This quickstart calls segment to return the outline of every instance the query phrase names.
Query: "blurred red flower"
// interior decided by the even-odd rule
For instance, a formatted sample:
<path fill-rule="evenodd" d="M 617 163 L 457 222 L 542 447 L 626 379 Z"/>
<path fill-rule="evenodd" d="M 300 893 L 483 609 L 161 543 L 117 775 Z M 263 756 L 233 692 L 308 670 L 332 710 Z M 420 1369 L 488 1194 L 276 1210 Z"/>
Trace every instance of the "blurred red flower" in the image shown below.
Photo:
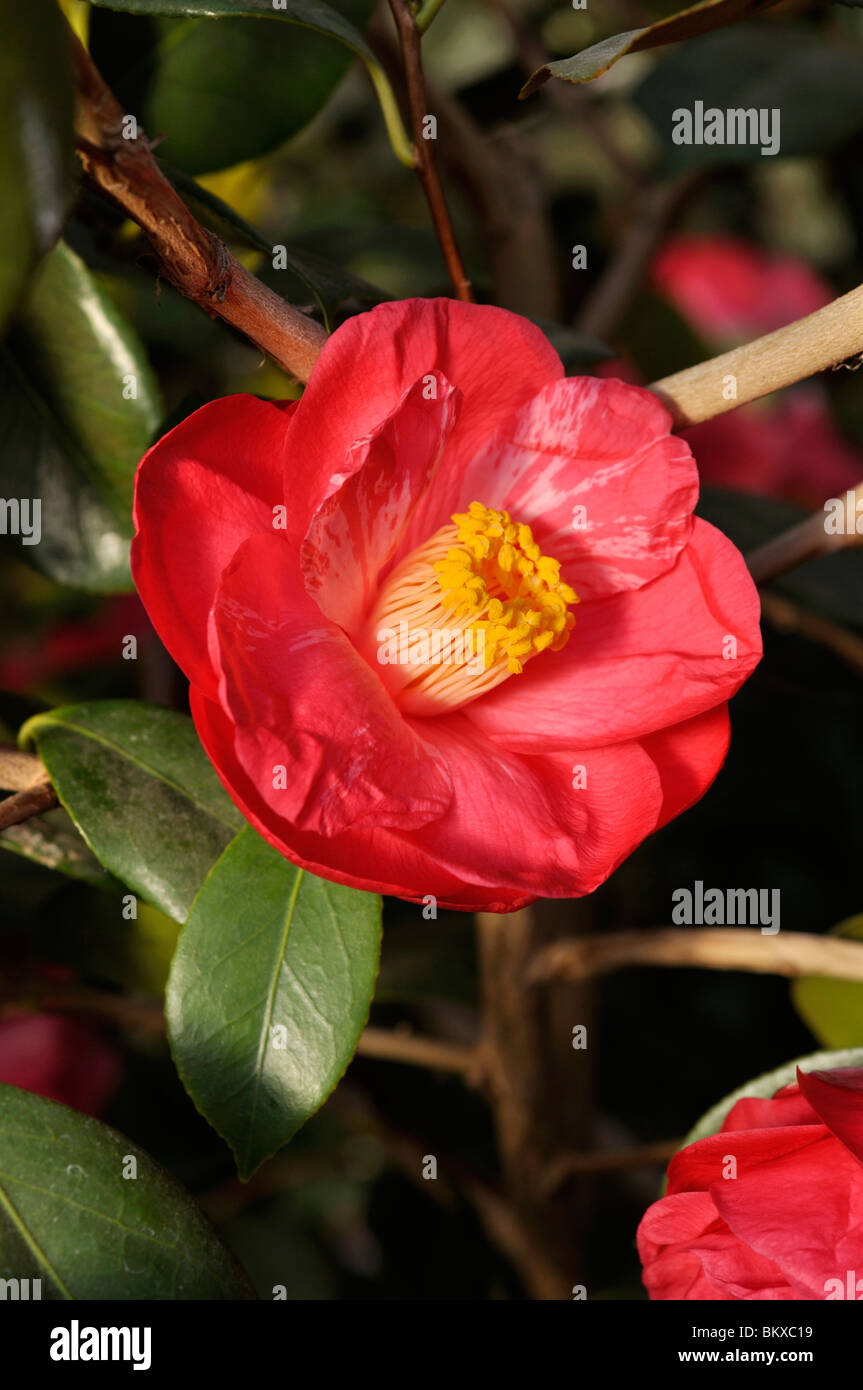
<path fill-rule="evenodd" d="M 63 1015 L 24 1013 L 0 1018 L 0 1081 L 60 1102 L 95 1117 L 101 1114 L 119 1084 L 122 1066 L 119 1048 L 90 1023 Z"/>
<path fill-rule="evenodd" d="M 669 1168 L 667 1194 L 647 1210 L 638 1230 L 638 1242 L 644 1281 L 652 1300 L 863 1300 L 863 1068 L 803 1073 L 798 1068 L 798 1082 L 782 1089 L 771 1099 L 743 1098 L 731 1108 L 719 1133 L 687 1146 L 674 1157 Z"/>
<path fill-rule="evenodd" d="M 829 497 L 840 495 L 863 477 L 863 456 L 842 438 L 833 419 L 826 393 L 816 382 L 794 387 L 773 400 L 746 405 L 684 431 L 705 482 L 738 490 L 776 496 L 815 509 Z M 709 346 L 720 351 L 780 328 L 823 307 L 834 297 L 829 285 L 798 258 L 766 252 L 735 238 L 720 236 L 683 236 L 670 240 L 659 252 L 652 266 L 652 283 Z"/>

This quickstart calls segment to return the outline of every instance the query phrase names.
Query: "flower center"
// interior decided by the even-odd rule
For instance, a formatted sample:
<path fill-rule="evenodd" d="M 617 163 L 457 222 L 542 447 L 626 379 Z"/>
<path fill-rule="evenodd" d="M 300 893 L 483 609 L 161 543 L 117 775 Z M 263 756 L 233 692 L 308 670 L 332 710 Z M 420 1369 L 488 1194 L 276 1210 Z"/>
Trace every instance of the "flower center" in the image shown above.
<path fill-rule="evenodd" d="M 565 645 L 576 620 L 568 608 L 580 601 L 571 587 L 560 580 L 560 562 L 541 553 L 529 526 L 512 520 L 509 514 L 472 501 L 467 512 L 458 514 L 404 560 L 387 580 L 370 621 L 369 639 L 384 680 L 404 712 L 419 715 L 442 713 L 468 703 L 524 669 L 525 663 L 545 650 L 558 651 Z"/>

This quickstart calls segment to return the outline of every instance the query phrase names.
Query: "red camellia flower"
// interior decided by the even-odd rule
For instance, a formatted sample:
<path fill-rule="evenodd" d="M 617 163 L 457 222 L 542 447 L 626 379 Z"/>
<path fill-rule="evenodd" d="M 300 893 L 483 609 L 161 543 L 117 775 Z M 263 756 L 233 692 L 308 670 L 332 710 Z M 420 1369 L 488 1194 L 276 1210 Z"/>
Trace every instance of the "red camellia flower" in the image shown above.
<path fill-rule="evenodd" d="M 637 1235 L 646 1286 L 653 1300 L 863 1300 L 863 1068 L 803 1073 L 798 1069 L 798 1082 L 780 1090 L 772 1099 L 743 1098 L 731 1108 L 719 1133 L 690 1145 L 676 1155 L 669 1168 L 667 1195 L 646 1211 Z"/>
<path fill-rule="evenodd" d="M 139 592 L 158 633 L 191 681 L 191 708 L 202 742 L 232 798 L 259 832 L 291 860 L 337 882 L 462 909 L 511 910 L 541 896 L 575 896 L 592 890 L 649 834 L 699 798 L 722 765 L 728 742 L 727 701 L 760 659 L 757 595 L 739 554 L 726 538 L 693 515 L 698 476 L 687 444 L 670 434 L 669 414 L 652 394 L 616 381 L 565 378 L 556 353 L 535 325 L 506 311 L 443 300 L 388 303 L 350 320 L 327 341 L 300 402 L 286 405 L 239 396 L 208 404 L 164 437 L 143 459 L 137 477 L 133 569 Z"/>

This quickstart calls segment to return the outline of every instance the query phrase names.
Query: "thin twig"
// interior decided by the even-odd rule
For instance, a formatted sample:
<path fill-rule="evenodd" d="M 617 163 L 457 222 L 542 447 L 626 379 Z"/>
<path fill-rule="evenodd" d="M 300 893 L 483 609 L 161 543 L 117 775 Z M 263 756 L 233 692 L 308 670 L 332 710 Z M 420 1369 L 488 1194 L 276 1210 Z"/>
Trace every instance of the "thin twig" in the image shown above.
<path fill-rule="evenodd" d="M 664 1166 L 680 1146 L 681 1140 L 670 1139 L 621 1150 L 599 1150 L 581 1153 L 561 1154 L 551 1161 L 541 1181 L 542 1190 L 547 1196 L 558 1190 L 568 1179 L 589 1174 L 627 1171 L 656 1166 Z"/>
<path fill-rule="evenodd" d="M 863 943 L 824 936 L 794 932 L 764 935 L 758 930 L 743 928 L 665 929 L 619 932 L 557 943 L 536 954 L 528 972 L 529 983 L 539 984 L 552 978 L 579 980 L 633 965 L 685 967 L 746 971 L 792 977 L 804 975 L 863 981 Z"/>
<path fill-rule="evenodd" d="M 826 526 L 828 515 L 823 507 L 801 522 L 796 524 L 758 547 L 747 556 L 747 565 L 756 583 L 762 584 L 774 579 L 791 569 L 814 558 L 863 545 L 863 536 L 856 531 L 857 493 L 863 503 L 863 481 L 844 494 L 841 500 L 843 518 L 850 517 L 853 524 L 836 533 L 828 532 Z"/>
<path fill-rule="evenodd" d="M 516 1207 L 482 1182 L 464 1183 L 465 1194 L 473 1204 L 489 1238 L 510 1261 L 520 1274 L 532 1299 L 539 1301 L 564 1301 L 570 1298 L 570 1289 L 566 1279 L 538 1241 Z"/>
<path fill-rule="evenodd" d="M 560 315 L 559 250 L 552 226 L 547 188 L 541 176 L 541 166 L 536 149 L 520 128 L 500 127 L 491 135 L 485 132 L 456 97 L 436 84 L 425 74 L 426 98 L 438 120 L 440 162 L 475 216 L 483 244 L 484 262 L 488 266 L 492 303 L 537 319 L 557 320 Z M 383 24 L 381 12 L 372 21 L 367 36 L 394 85 L 405 92 L 405 79 L 400 46 L 390 24 Z"/>
<path fill-rule="evenodd" d="M 457 299 L 469 302 L 474 298 L 461 260 L 433 152 L 433 141 L 427 137 L 424 127 L 428 114 L 421 55 L 421 36 L 415 17 L 406 0 L 389 0 L 399 37 L 405 73 L 415 149 L 417 171 Z"/>
<path fill-rule="evenodd" d="M 478 1085 L 483 1074 L 480 1048 L 464 1046 L 400 1031 L 368 1026 L 361 1035 L 357 1050 L 359 1055 L 449 1072 L 460 1076 L 471 1085 Z"/>
<path fill-rule="evenodd" d="M 762 616 L 779 631 L 802 636 L 830 650 L 858 674 L 863 676 L 863 640 L 848 629 L 812 613 L 785 597 L 769 590 L 761 592 Z"/>
<path fill-rule="evenodd" d="M 0 801 L 0 831 L 22 823 L 57 806 L 58 802 L 55 792 L 49 782 L 40 782 Z"/>
<path fill-rule="evenodd" d="M 667 404 L 677 428 L 684 428 L 729 411 L 859 355 L 863 349 L 863 285 L 804 318 L 721 355 L 657 381 L 649 387 Z"/>
<path fill-rule="evenodd" d="M 445 2 L 445 0 L 423 0 L 418 9 L 416 15 L 416 25 L 419 32 L 423 33 L 429 26 Z"/>
<path fill-rule="evenodd" d="M 236 261 L 225 245 L 197 222 L 158 167 L 143 131 L 126 140 L 123 135 L 125 113 L 95 67 L 87 51 L 70 31 L 77 86 L 76 121 L 77 155 L 88 179 L 142 228 L 158 256 L 163 274 L 174 287 L 213 317 L 221 318 L 248 338 L 284 370 L 305 382 L 327 337 L 323 328 L 288 304 Z"/>

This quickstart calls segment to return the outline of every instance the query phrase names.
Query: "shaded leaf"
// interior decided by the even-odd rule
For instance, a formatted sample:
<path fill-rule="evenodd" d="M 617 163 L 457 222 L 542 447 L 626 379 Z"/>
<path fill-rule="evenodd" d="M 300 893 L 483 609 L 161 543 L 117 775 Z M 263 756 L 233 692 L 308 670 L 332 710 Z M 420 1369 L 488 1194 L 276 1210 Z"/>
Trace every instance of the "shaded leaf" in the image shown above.
<path fill-rule="evenodd" d="M 104 886 L 110 879 L 75 828 L 66 812 L 58 808 L 0 832 L 0 847 L 45 867 L 98 886 Z"/>
<path fill-rule="evenodd" d="M 791 983 L 791 997 L 795 1008 L 804 1022 L 823 1046 L 833 1048 L 863 1047 L 863 982 L 818 976 L 802 976 Z M 828 935 L 863 942 L 863 915 L 857 915 L 842 922 L 832 929 Z"/>
<path fill-rule="evenodd" d="M 618 355 L 616 351 L 607 345 L 567 325 L 540 319 L 533 320 L 552 344 L 567 370 L 600 361 L 613 359 Z"/>
<path fill-rule="evenodd" d="M 576 83 L 587 82 L 603 74 L 623 56 L 694 37 L 764 11 L 779 0 L 701 0 L 697 4 L 645 27 L 608 37 L 571 57 L 546 63 L 534 72 L 519 94 L 523 100 L 552 76 Z"/>
<path fill-rule="evenodd" d="M 72 130 L 73 108 L 71 72 L 64 21 L 54 0 L 0 0 L 3 40 L 0 49 L 0 235 L 0 326 L 5 324 L 36 261 L 49 249 L 59 235 L 72 187 Z"/>
<path fill-rule="evenodd" d="M 0 496 L 40 500 L 42 536 L 37 545 L 22 544 L 20 554 L 59 582 L 101 592 L 131 588 L 128 560 L 134 473 L 161 415 L 158 389 L 140 341 L 78 256 L 62 243 L 46 257 L 35 278 L 0 356 Z"/>
<path fill-rule="evenodd" d="M 743 26 L 693 40 L 660 62 L 637 89 L 636 101 L 661 140 L 666 170 L 671 173 L 703 165 L 736 164 L 762 159 L 762 142 L 741 144 L 673 144 L 674 111 L 695 111 L 695 102 L 701 102 L 705 113 L 713 108 L 725 113 L 728 109 L 772 113 L 778 110 L 779 154 L 797 157 L 815 154 L 831 149 L 863 125 L 863 54 L 841 47 L 802 26 Z"/>
<path fill-rule="evenodd" d="M 279 147 L 318 114 L 353 61 L 354 52 L 330 32 L 292 25 L 261 25 L 256 18 L 223 18 L 219 24 L 187 17 L 175 19 L 155 15 L 147 26 L 140 17 L 126 22 L 136 35 L 132 68 L 111 78 L 125 109 L 135 113 L 148 131 L 165 135 L 163 148 L 169 160 L 194 173 L 210 172 L 254 159 Z M 369 19 L 371 0 L 346 0 L 348 14 L 362 26 Z M 266 16 L 279 18 L 279 12 L 269 5 Z M 194 106 L 194 119 L 189 119 L 190 103 Z M 249 7 L 236 6 L 237 15 Z"/>
<path fill-rule="evenodd" d="M 166 1012 L 172 1049 L 181 1078 L 199 1110 L 232 1147 L 241 1177 L 247 1178 L 317 1110 L 336 1085 L 351 1058 L 367 1018 L 377 973 L 381 927 L 381 898 L 319 879 L 291 864 L 249 827 L 232 843 L 208 877 L 192 908 L 174 959 L 166 997 Z"/>
<path fill-rule="evenodd" d="M 318 303 L 327 326 L 332 327 L 339 308 L 352 301 L 364 305 L 376 304 L 390 298 L 384 291 L 308 250 L 279 242 L 286 268 L 297 283 L 283 287 L 284 273 L 272 269 L 274 244 L 225 202 L 185 173 L 162 163 L 162 170 L 186 203 L 203 224 L 225 241 L 234 242 L 238 240 L 268 257 L 271 267 L 258 274 L 293 303 L 299 299 L 298 291 L 305 288 Z"/>
<path fill-rule="evenodd" d="M 60 800 L 99 861 L 129 887 L 178 922 L 184 921 L 193 899 L 215 861 L 244 822 L 225 792 L 203 751 L 190 718 L 175 712 L 133 701 L 111 700 L 70 706 L 34 716 L 21 728 L 21 744 L 34 743 L 48 770 Z"/>
<path fill-rule="evenodd" d="M 374 55 L 362 35 L 351 21 L 324 0 L 277 0 L 276 5 L 273 0 L 90 0 L 93 4 L 103 8 L 141 15 L 175 17 L 228 18 L 258 18 L 279 19 L 307 27 L 338 40 L 363 57 L 376 62 Z"/>
<path fill-rule="evenodd" d="M 0 1085 L 0 1279 L 40 1279 L 42 1300 L 243 1299 L 255 1297 L 250 1285 L 198 1208 L 174 1180 L 143 1151 L 108 1126 L 57 1103 L 7 1085 Z"/>

